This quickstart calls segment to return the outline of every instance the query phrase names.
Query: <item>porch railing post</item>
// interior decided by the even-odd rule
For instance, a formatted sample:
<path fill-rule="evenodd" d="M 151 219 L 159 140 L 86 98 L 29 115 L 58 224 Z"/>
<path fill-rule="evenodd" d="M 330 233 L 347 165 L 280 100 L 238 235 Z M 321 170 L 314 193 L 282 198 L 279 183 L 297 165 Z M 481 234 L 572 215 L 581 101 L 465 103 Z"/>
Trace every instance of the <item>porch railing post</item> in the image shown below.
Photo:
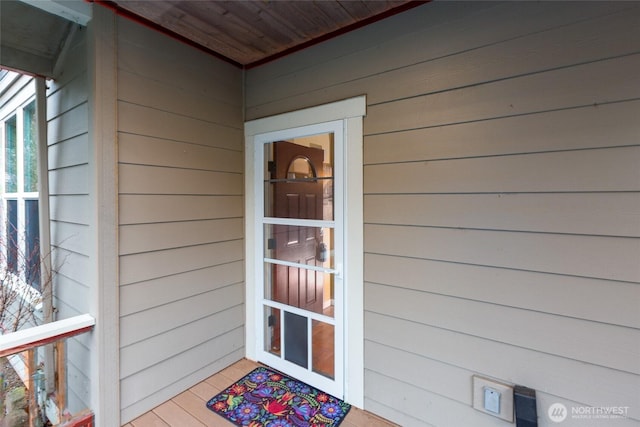
<path fill-rule="evenodd" d="M 66 375 L 65 352 L 65 341 L 59 341 L 55 343 L 56 357 L 56 373 L 55 377 L 56 389 L 56 400 L 61 415 L 66 407 Z"/>
<path fill-rule="evenodd" d="M 27 398 L 29 415 L 28 414 L 29 424 L 28 422 L 29 427 L 37 427 L 36 420 L 38 408 L 37 405 L 37 396 L 36 383 L 34 379 L 34 375 L 36 368 L 36 358 L 35 349 L 32 348 L 26 351 L 25 363 L 26 367 L 27 390 L 26 395 Z"/>

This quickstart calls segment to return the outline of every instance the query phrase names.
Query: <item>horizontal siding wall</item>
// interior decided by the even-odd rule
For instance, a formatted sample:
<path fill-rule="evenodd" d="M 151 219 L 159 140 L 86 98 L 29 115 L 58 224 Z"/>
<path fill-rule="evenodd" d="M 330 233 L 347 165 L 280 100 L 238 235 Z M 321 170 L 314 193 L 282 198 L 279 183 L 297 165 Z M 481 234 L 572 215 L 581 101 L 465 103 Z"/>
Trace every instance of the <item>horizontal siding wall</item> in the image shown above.
<path fill-rule="evenodd" d="M 120 317 L 121 421 L 125 423 L 181 392 L 188 387 L 244 356 L 243 229 L 242 75 L 238 69 L 128 20 L 118 19 L 118 86 Z"/>
<path fill-rule="evenodd" d="M 81 29 L 76 34 L 60 75 L 56 80 L 47 81 L 47 113 L 50 220 L 50 227 L 52 246 L 52 263 L 57 272 L 55 278 L 56 318 L 61 319 L 92 312 L 92 298 L 95 292 L 91 271 L 93 250 L 90 229 L 92 217 L 90 189 L 89 130 L 87 67 L 87 29 Z M 67 340 L 67 377 L 68 385 L 67 396 L 69 409 L 74 413 L 91 407 L 90 390 L 91 375 L 90 370 L 91 358 L 90 349 L 93 344 L 89 333 Z"/>
<path fill-rule="evenodd" d="M 524 385 L 537 390 L 539 426 L 553 426 L 545 411 L 555 402 L 571 406 L 627 406 L 629 419 L 609 421 L 620 426 L 640 425 L 640 128 L 640 7 L 635 3 L 434 2 L 247 72 L 246 118 L 254 119 L 366 93 L 369 107 L 364 121 L 365 307 L 365 408 L 406 426 L 503 426 L 512 425 L 472 409 L 472 375 L 480 374 L 510 384 Z M 563 425 L 598 425 L 603 420 L 566 420 Z"/>

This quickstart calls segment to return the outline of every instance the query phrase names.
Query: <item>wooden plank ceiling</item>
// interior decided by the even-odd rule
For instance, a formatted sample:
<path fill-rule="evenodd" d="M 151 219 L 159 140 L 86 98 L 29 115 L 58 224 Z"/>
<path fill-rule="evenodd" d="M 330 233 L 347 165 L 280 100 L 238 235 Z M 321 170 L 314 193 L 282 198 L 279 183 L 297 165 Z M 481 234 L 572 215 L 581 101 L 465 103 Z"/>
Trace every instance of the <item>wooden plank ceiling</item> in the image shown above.
<path fill-rule="evenodd" d="M 107 1 L 95 0 L 95 2 L 114 9 L 134 19 L 138 19 L 221 56 L 238 65 L 248 67 L 254 66 L 338 34 L 421 4 L 426 1 L 404 0 L 299 0 L 295 1 L 243 0 L 224 1 L 220 0 L 121 0 Z"/>

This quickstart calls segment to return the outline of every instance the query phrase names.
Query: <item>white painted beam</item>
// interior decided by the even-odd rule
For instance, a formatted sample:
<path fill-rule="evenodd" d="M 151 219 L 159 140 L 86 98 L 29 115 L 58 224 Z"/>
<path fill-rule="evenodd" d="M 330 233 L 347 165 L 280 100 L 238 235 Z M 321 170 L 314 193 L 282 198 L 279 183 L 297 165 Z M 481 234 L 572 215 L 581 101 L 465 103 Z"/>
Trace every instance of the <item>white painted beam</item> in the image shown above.
<path fill-rule="evenodd" d="M 92 18 L 92 5 L 89 3 L 82 0 L 19 0 L 25 3 L 45 11 L 81 25 L 85 27 Z"/>
<path fill-rule="evenodd" d="M 53 65 L 51 61 L 44 57 L 20 50 L 10 46 L 2 45 L 1 44 L 2 58 L 1 64 L 3 67 L 38 76 L 51 77 Z"/>

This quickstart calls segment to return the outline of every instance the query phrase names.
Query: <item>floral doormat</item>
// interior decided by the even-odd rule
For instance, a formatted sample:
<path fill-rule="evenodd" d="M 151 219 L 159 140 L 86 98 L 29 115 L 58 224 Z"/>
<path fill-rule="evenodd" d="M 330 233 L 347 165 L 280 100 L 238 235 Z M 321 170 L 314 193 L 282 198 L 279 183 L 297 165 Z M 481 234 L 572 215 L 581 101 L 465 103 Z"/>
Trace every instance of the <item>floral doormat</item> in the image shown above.
<path fill-rule="evenodd" d="M 340 424 L 350 409 L 351 405 L 299 381 L 290 378 L 278 372 L 263 367 L 259 367 L 207 402 L 207 407 L 238 426 L 259 427 L 335 427 Z"/>

